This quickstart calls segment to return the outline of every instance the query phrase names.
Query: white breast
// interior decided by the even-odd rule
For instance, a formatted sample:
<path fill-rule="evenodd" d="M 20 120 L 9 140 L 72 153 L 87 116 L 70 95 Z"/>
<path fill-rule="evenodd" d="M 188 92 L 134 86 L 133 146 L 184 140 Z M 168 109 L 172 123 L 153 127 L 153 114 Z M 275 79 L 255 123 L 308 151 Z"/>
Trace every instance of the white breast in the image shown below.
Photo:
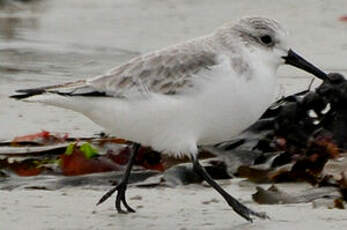
<path fill-rule="evenodd" d="M 201 90 L 197 93 L 189 93 L 177 96 L 159 95 L 153 95 L 142 100 L 123 100 L 111 98 L 100 100 L 96 97 L 87 103 L 93 103 L 94 110 L 84 114 L 111 132 L 118 137 L 134 141 L 146 145 L 151 146 L 156 150 L 178 155 L 196 151 L 196 145 L 213 144 L 229 140 L 257 120 L 273 100 L 273 94 L 276 83 L 274 73 L 260 69 L 255 76 L 249 79 L 241 76 L 237 76 L 230 69 L 229 65 L 213 71 L 213 78 L 206 77 L 200 84 Z"/>

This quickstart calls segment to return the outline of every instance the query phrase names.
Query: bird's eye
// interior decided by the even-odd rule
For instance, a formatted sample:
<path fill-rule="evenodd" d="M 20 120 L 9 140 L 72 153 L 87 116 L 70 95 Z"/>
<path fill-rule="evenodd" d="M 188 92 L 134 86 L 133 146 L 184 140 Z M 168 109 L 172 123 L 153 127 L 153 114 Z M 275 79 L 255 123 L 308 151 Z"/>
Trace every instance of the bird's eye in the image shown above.
<path fill-rule="evenodd" d="M 260 37 L 260 41 L 264 44 L 268 46 L 272 44 L 273 43 L 273 39 L 272 38 L 270 35 L 264 35 Z"/>

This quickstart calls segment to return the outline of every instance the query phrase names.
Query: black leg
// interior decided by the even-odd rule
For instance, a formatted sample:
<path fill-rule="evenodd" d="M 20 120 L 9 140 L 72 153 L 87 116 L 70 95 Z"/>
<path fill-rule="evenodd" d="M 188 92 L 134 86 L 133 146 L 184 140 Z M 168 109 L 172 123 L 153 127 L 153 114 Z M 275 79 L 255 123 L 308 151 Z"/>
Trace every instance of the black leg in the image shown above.
<path fill-rule="evenodd" d="M 116 198 L 115 205 L 116 208 L 119 214 L 120 213 L 135 212 L 135 210 L 128 205 L 126 199 L 125 193 L 127 188 L 128 181 L 133 165 L 134 165 L 136 156 L 140 147 L 140 145 L 138 144 L 134 144 L 134 147 L 132 152 L 124 174 L 122 179 L 120 183 L 119 183 L 114 187 L 102 196 L 102 198 L 98 201 L 97 205 L 101 204 L 102 203 L 108 199 L 114 192 L 118 191 Z M 122 211 L 121 204 L 122 202 L 124 206 L 127 210 L 127 212 L 123 210 Z"/>
<path fill-rule="evenodd" d="M 251 222 L 253 221 L 251 217 L 252 216 L 256 216 L 264 219 L 266 218 L 270 218 L 264 213 L 258 213 L 248 208 L 242 204 L 228 193 L 215 182 L 207 172 L 204 167 L 201 166 L 198 160 L 196 155 L 191 155 L 192 159 L 193 167 L 196 173 L 200 175 L 203 179 L 219 193 L 220 193 L 228 204 L 240 215 L 247 220 Z"/>

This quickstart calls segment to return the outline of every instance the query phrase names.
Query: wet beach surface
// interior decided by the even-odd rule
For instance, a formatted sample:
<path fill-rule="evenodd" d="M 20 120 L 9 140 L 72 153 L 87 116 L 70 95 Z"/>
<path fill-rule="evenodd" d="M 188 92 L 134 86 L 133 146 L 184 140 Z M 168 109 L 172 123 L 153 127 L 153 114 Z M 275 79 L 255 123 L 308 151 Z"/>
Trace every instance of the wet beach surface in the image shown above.
<path fill-rule="evenodd" d="M 0 47 L 0 139 L 6 140 L 18 136 L 36 132 L 43 129 L 55 132 L 66 132 L 73 136 L 91 136 L 103 130 L 86 118 L 74 112 L 47 106 L 18 102 L 7 97 L 16 89 L 36 87 L 95 76 L 139 54 L 156 49 L 184 40 L 208 33 L 225 22 L 247 15 L 259 15 L 276 18 L 291 32 L 291 47 L 303 56 L 327 72 L 340 72 L 347 75 L 346 53 L 347 49 L 347 23 L 338 19 L 347 14 L 347 2 L 343 0 L 335 1 L 317 1 L 313 0 L 297 1 L 239 1 L 177 0 L 145 0 L 104 0 L 100 1 L 84 0 L 60 0 L 34 1 L 26 3 L 8 0 L 0 2 Z M 57 191 L 14 190 L 10 192 L 0 191 L 0 213 L 1 224 L 11 229 L 21 229 L 24 225 L 31 229 L 208 229 L 290 229 L 296 228 L 343 229 L 347 222 L 345 210 L 312 209 L 312 204 L 264 206 L 257 205 L 251 201 L 251 195 L 255 190 L 254 186 L 241 187 L 237 180 L 224 182 L 224 187 L 235 196 L 241 198 L 248 205 L 260 211 L 266 211 L 273 219 L 269 221 L 257 220 L 255 224 L 249 224 L 229 210 L 221 197 L 210 188 L 199 185 L 173 188 L 149 189 L 130 188 L 129 193 L 130 203 L 139 211 L 133 215 L 118 215 L 114 212 L 112 200 L 96 209 L 95 204 L 106 188 L 68 188 Z M 288 67 L 280 67 L 279 73 L 283 94 L 287 95 L 307 88 L 312 77 L 301 71 Z M 301 190 L 306 184 L 285 185 L 294 191 Z M 217 198 L 208 205 L 202 204 Z"/>

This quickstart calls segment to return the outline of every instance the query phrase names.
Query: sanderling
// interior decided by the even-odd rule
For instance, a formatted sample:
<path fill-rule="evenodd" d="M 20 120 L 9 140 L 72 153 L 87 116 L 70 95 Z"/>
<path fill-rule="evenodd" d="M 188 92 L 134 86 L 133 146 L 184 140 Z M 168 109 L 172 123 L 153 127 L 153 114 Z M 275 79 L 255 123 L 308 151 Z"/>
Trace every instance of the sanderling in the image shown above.
<path fill-rule="evenodd" d="M 135 212 L 126 202 L 125 193 L 129 176 L 139 145 L 151 146 L 155 150 L 176 156 L 187 155 L 192 159 L 194 170 L 214 188 L 236 212 L 247 220 L 252 221 L 251 215 L 266 218 L 265 214 L 253 211 L 240 203 L 216 183 L 198 162 L 198 146 L 212 144 L 228 140 L 255 122 L 272 102 L 277 83 L 276 70 L 282 64 L 289 64 L 305 70 L 321 78 L 326 78 L 325 74 L 289 49 L 286 38 L 287 34 L 275 20 L 259 17 L 246 17 L 237 22 L 223 25 L 211 34 L 181 43 L 134 58 L 102 75 L 94 78 L 54 86 L 22 90 L 13 97 L 31 102 L 38 102 L 73 110 L 83 114 L 116 136 L 136 143 L 122 181 L 102 197 L 99 203 L 103 202 L 113 193 L 117 191 L 116 209 L 123 214 L 122 203 L 128 212 Z"/>

